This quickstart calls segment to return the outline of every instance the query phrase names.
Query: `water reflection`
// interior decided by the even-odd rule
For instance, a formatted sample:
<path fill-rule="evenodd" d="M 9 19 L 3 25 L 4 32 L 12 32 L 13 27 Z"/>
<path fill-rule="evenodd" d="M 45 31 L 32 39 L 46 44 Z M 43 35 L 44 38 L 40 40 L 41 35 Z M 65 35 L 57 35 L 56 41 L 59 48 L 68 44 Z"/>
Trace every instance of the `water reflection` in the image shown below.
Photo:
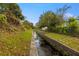
<path fill-rule="evenodd" d="M 60 55 L 59 52 L 58 52 L 53 48 L 49 47 L 51 46 L 49 45 L 45 42 L 44 42 L 42 38 L 40 37 L 35 33 L 34 32 L 35 36 L 34 34 L 35 38 L 35 42 L 38 53 L 39 56 L 56 56 Z"/>

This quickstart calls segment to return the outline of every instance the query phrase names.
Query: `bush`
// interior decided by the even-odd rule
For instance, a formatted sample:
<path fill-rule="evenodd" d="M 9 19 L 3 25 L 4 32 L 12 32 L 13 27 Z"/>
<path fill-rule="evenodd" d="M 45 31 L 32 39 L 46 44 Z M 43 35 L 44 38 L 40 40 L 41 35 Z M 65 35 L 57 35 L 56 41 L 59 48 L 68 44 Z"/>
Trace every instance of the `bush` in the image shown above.
<path fill-rule="evenodd" d="M 1 14 L 0 15 L 0 25 L 2 23 L 3 24 L 7 24 L 7 17 L 5 15 Z"/>
<path fill-rule="evenodd" d="M 69 22 L 69 33 L 76 33 L 77 31 L 78 26 L 77 22 L 75 18 L 70 18 L 68 22 Z"/>

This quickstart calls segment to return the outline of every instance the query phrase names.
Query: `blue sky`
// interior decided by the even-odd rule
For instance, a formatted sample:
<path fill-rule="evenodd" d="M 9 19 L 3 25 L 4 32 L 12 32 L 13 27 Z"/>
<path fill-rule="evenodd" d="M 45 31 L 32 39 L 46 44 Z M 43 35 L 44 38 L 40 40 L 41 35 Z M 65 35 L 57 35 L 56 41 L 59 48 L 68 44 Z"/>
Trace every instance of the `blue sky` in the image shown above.
<path fill-rule="evenodd" d="M 21 9 L 23 14 L 26 18 L 26 20 L 27 20 L 35 24 L 35 23 L 39 21 L 39 18 L 40 16 L 43 12 L 51 10 L 51 11 L 56 12 L 57 9 L 62 7 L 68 3 L 62 3 L 64 4 L 60 3 L 20 3 L 17 5 L 19 5 Z M 68 10 L 66 16 L 79 16 L 79 4 L 77 3 L 69 3 L 68 6 L 69 4 L 72 8 Z"/>

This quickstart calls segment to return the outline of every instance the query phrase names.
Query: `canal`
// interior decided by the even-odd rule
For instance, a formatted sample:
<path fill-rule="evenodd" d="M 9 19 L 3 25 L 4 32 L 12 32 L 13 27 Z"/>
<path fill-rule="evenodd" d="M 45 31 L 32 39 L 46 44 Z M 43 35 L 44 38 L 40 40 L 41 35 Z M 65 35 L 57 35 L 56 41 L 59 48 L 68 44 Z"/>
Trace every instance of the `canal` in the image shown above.
<path fill-rule="evenodd" d="M 54 48 L 53 48 L 45 41 L 38 35 L 34 32 L 34 38 L 36 39 L 34 39 L 37 50 L 38 56 L 60 56 L 61 54 Z"/>

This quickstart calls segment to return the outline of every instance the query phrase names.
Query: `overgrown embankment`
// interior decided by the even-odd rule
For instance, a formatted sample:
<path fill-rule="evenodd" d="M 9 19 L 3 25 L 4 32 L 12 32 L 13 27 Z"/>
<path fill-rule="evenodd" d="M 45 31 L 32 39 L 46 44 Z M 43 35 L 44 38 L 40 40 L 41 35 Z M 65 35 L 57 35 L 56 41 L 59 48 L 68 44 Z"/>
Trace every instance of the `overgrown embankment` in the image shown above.
<path fill-rule="evenodd" d="M 1 6 L 0 11 L 0 55 L 5 55 L 5 56 L 10 55 L 14 55 L 14 56 L 19 55 L 23 56 L 21 55 L 29 55 L 30 49 L 30 44 L 32 37 L 32 24 L 26 20 L 25 19 L 23 15 L 22 14 L 20 7 L 19 8 L 18 4 L 13 3 L 13 4 L 8 3 L 6 4 L 2 3 L 1 5 L 0 3 L 0 8 Z"/>

